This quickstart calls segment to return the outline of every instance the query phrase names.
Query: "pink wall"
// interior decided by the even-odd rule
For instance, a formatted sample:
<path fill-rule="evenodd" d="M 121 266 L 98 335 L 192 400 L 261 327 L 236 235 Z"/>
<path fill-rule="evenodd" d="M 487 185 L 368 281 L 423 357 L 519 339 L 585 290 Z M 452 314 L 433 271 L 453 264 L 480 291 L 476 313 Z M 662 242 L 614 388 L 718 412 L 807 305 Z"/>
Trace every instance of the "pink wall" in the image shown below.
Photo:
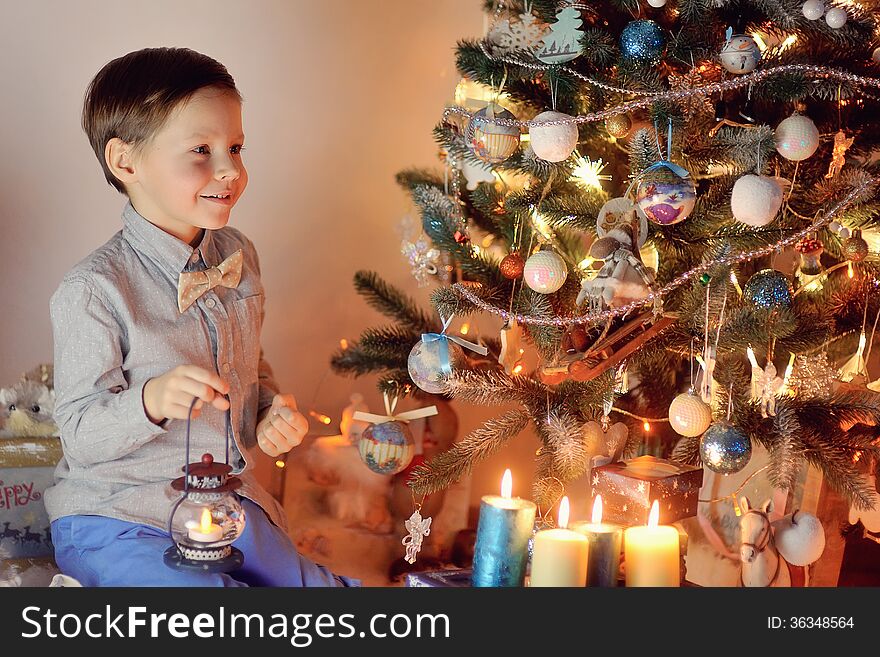
<path fill-rule="evenodd" d="M 391 282 L 427 300 L 428 290 L 418 290 L 400 253 L 396 225 L 411 208 L 406 195 L 394 184 L 394 173 L 407 166 L 439 166 L 431 133 L 458 80 L 452 52 L 457 39 L 482 34 L 483 18 L 479 0 L 393 0 L 362 2 L 152 0 L 138 3 L 103 0 L 9 2 L 4 9 L 4 37 L 0 42 L 0 79 L 4 80 L 0 193 L 0 265 L 5 283 L 0 288 L 0 345 L 0 385 L 12 383 L 22 371 L 53 356 L 47 302 L 65 271 L 118 230 L 123 199 L 105 183 L 78 123 L 82 94 L 90 78 L 107 60 L 142 47 L 165 45 L 186 46 L 218 58 L 233 74 L 245 98 L 246 161 L 250 175 L 249 188 L 233 214 L 233 223 L 251 237 L 260 251 L 268 299 L 263 344 L 284 389 L 294 393 L 303 407 L 313 407 L 337 419 L 351 392 L 361 390 L 372 404 L 380 404 L 372 379 L 353 381 L 328 374 L 328 359 L 342 337 L 355 339 L 362 328 L 383 321 L 354 294 L 350 280 L 357 269 L 374 268 Z M 504 466 L 513 464 L 517 494 L 528 495 L 535 441 L 525 434 L 506 452 L 477 469 L 471 499 L 497 488 Z M 495 413 L 458 405 L 464 432 Z"/>

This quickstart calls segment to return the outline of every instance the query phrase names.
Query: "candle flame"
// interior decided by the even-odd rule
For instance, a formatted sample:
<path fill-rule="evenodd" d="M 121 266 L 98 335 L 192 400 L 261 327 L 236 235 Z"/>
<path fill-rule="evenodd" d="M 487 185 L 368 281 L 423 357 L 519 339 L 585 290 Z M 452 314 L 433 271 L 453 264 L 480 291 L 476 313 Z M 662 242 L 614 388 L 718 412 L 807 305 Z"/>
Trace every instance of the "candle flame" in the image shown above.
<path fill-rule="evenodd" d="M 593 505 L 592 514 L 592 521 L 595 525 L 601 523 L 602 519 L 602 502 L 601 495 L 597 495 Z"/>
<path fill-rule="evenodd" d="M 652 505 L 647 525 L 649 527 L 657 527 L 659 524 L 659 505 L 658 500 L 655 500 Z"/>
<path fill-rule="evenodd" d="M 512 474 L 510 469 L 506 469 L 503 476 L 502 480 L 501 489 L 501 496 L 506 499 L 510 499 L 512 495 Z"/>
<path fill-rule="evenodd" d="M 212 521 L 212 517 L 209 509 L 205 508 L 202 511 L 200 522 L 199 531 L 203 533 L 209 533 L 211 529 Z"/>
<path fill-rule="evenodd" d="M 570 513 L 570 504 L 567 496 L 563 496 L 560 504 L 558 518 L 558 527 L 563 529 L 567 527 Z"/>

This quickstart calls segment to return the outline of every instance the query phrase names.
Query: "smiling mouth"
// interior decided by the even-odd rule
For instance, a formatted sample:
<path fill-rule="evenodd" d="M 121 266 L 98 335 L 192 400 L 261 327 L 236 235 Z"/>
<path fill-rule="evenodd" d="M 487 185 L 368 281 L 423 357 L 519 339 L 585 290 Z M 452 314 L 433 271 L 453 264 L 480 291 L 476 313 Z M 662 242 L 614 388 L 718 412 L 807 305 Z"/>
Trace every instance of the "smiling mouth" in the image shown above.
<path fill-rule="evenodd" d="M 231 192 L 223 192 L 218 194 L 206 195 L 200 195 L 200 198 L 216 203 L 225 205 L 229 205 L 232 200 L 232 196 Z"/>

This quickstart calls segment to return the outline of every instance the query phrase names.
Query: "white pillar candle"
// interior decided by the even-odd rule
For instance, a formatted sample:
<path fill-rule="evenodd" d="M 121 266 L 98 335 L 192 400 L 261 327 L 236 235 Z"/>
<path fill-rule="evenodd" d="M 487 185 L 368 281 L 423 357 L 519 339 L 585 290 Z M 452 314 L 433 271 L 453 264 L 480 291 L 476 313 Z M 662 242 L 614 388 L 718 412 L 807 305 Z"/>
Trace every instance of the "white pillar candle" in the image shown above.
<path fill-rule="evenodd" d="M 658 525 L 659 515 L 658 501 L 654 500 L 647 525 L 627 528 L 624 533 L 624 543 L 626 587 L 680 587 L 680 542 L 679 533 L 674 527 L 667 525 Z"/>
<path fill-rule="evenodd" d="M 563 496 L 560 506 L 558 528 L 539 531 L 534 538 L 530 585 L 534 587 L 552 587 L 556 586 L 581 587 L 585 585 L 588 559 L 588 539 L 583 534 L 567 529 L 569 510 L 569 499 Z"/>

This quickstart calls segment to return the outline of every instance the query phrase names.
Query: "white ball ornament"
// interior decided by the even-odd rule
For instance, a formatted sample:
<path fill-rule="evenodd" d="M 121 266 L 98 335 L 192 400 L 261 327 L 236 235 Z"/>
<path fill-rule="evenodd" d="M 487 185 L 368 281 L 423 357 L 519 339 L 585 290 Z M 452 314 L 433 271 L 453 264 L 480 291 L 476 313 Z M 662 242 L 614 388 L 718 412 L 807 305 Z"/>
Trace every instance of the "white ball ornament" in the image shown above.
<path fill-rule="evenodd" d="M 872 55 L 872 59 L 876 64 L 880 65 L 880 46 L 873 51 Z"/>
<path fill-rule="evenodd" d="M 776 128 L 775 137 L 777 151 L 785 158 L 792 161 L 802 161 L 814 154 L 819 145 L 819 131 L 811 119 L 803 115 L 795 114 L 783 120 Z"/>
<path fill-rule="evenodd" d="M 823 553 L 826 541 L 824 529 L 821 522 L 815 515 L 798 510 L 774 523 L 774 539 L 778 550 L 789 563 L 796 566 L 806 566 L 818 560 Z"/>
<path fill-rule="evenodd" d="M 698 396 L 693 392 L 686 392 L 675 397 L 669 407 L 669 419 L 671 427 L 680 435 L 688 437 L 695 437 L 705 433 L 712 421 L 712 415 L 711 408 Z"/>
<path fill-rule="evenodd" d="M 769 224 L 775 217 L 782 205 L 784 194 L 782 188 L 775 178 L 752 174 L 748 174 L 741 177 L 735 182 L 731 198 L 731 208 L 734 218 L 741 223 L 754 227 L 760 227 Z"/>
<path fill-rule="evenodd" d="M 732 35 L 725 43 L 719 54 L 719 58 L 723 67 L 730 73 L 739 74 L 746 74 L 755 70 L 761 58 L 761 53 L 754 39 L 747 35 Z"/>
<path fill-rule="evenodd" d="M 530 289 L 543 294 L 552 294 L 561 288 L 567 277 L 567 269 L 564 261 L 556 252 L 544 250 L 531 255 L 526 262 L 522 278 Z"/>
<path fill-rule="evenodd" d="M 561 162 L 567 159 L 575 148 L 578 140 L 578 129 L 576 123 L 568 123 L 559 125 L 530 126 L 530 142 L 535 155 L 541 159 L 551 162 Z M 539 122 L 566 120 L 571 120 L 573 117 L 563 113 L 552 111 L 546 111 L 535 117 L 534 121 Z"/>
<path fill-rule="evenodd" d="M 654 8 L 660 8 L 664 7 L 667 3 L 667 0 L 647 0 L 648 5 L 649 5 Z"/>
<path fill-rule="evenodd" d="M 832 29 L 838 29 L 842 27 L 846 24 L 848 16 L 847 15 L 846 10 L 840 7 L 831 7 L 825 14 L 825 21 Z"/>
<path fill-rule="evenodd" d="M 818 20 L 825 14 L 825 5 L 823 0 L 807 0 L 802 7 L 802 14 L 809 20 Z"/>

